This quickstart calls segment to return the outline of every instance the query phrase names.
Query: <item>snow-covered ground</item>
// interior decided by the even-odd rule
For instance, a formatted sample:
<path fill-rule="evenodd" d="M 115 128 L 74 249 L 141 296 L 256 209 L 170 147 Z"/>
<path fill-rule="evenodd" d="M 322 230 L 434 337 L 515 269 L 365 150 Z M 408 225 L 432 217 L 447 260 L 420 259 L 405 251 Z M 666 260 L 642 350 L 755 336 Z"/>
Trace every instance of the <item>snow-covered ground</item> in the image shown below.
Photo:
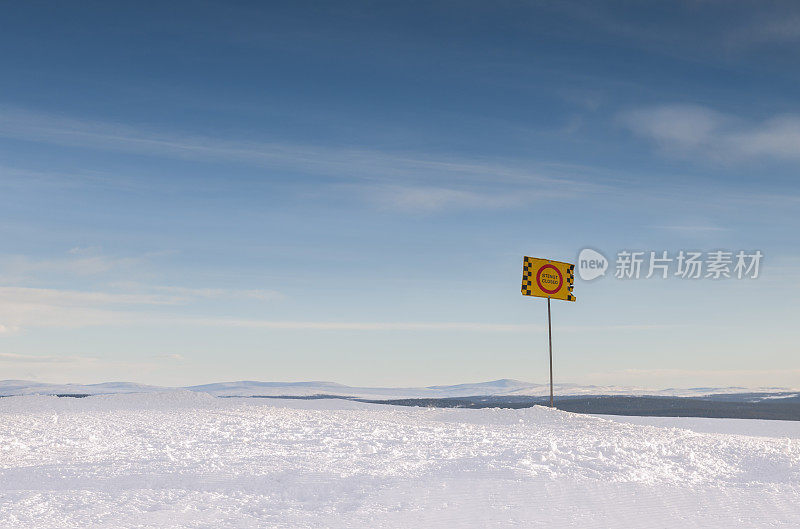
<path fill-rule="evenodd" d="M 524 409 L 445 409 L 396 407 L 335 400 L 224 399 L 186 391 L 98 396 L 81 399 L 29 396 L 0 398 L 0 528 L 109 528 L 418 527 L 422 528 L 503 527 L 591 528 L 800 527 L 800 443 L 795 423 L 770 422 L 766 432 L 760 431 L 766 421 L 652 419 L 658 426 L 646 424 L 647 418 L 604 418 L 572 414 L 540 407 Z"/>
<path fill-rule="evenodd" d="M 622 423 L 685 429 L 700 433 L 710 433 L 742 435 L 746 436 L 800 439 L 800 421 L 769 420 L 751 419 L 724 419 L 697 417 L 662 417 L 628 416 L 596 415 L 599 417 Z"/>

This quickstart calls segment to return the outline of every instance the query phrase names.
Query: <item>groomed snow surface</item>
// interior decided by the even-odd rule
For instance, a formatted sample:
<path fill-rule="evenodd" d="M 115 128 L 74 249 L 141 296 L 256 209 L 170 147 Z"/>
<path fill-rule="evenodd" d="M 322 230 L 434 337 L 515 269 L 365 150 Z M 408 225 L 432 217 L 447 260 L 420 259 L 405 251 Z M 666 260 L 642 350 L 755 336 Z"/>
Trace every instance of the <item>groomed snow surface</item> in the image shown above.
<path fill-rule="evenodd" d="M 762 434 L 759 421 L 658 419 L 655 427 L 640 421 L 576 415 L 540 407 L 519 410 L 407 408 L 332 400 L 226 399 L 188 392 L 96 396 L 80 399 L 37 396 L 0 398 L 0 528 L 117 528 L 414 527 L 421 528 L 506 527 L 589 528 L 800 527 L 800 431 L 796 423 L 773 421 Z"/>

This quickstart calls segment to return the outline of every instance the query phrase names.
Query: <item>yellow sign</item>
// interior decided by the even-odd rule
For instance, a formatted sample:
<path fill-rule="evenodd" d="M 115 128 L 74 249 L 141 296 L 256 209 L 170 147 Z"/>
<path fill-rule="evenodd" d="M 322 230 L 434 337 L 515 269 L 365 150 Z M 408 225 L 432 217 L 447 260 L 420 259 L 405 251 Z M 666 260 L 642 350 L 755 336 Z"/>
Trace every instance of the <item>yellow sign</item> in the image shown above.
<path fill-rule="evenodd" d="M 574 283 L 574 264 L 530 257 L 525 256 L 523 266 L 522 295 L 541 297 L 571 301 L 577 300 L 572 293 Z"/>

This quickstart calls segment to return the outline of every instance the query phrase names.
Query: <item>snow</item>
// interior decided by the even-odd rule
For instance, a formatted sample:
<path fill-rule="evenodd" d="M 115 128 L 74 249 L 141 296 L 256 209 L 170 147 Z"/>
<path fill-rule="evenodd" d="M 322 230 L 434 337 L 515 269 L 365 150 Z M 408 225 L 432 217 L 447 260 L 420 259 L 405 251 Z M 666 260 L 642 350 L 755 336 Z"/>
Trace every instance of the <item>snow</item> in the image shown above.
<path fill-rule="evenodd" d="M 138 528 L 517 527 L 658 527 L 800 527 L 800 443 L 796 431 L 782 421 L 773 421 L 767 435 L 741 435 L 729 432 L 759 433 L 766 421 L 712 419 L 700 426 L 668 418 L 656 426 L 637 422 L 648 418 L 601 418 L 536 407 L 525 409 L 451 409 L 398 407 L 339 400 L 289 400 L 218 398 L 203 393 L 179 391 L 97 396 L 82 399 L 30 396 L 0 398 L 0 528 Z"/>
<path fill-rule="evenodd" d="M 183 389 L 219 396 L 308 396 L 321 395 L 351 397 L 375 400 L 418 398 L 452 398 L 478 396 L 548 396 L 550 389 L 549 384 L 538 384 L 510 379 L 501 379 L 494 381 L 451 385 L 420 387 L 357 387 L 322 381 L 296 382 L 277 382 L 243 381 L 215 383 L 177 388 L 168 388 L 125 382 L 115 382 L 96 384 L 51 384 L 29 381 L 10 380 L 0 381 L 0 395 L 25 395 L 86 394 L 90 395 L 160 391 Z M 637 387 L 564 384 L 555 384 L 554 388 L 557 395 L 618 395 L 696 397 L 718 394 L 749 393 L 787 393 L 787 388 L 764 387 L 758 388 L 726 387 L 677 388 L 659 389 Z M 787 398 L 786 394 L 775 398 Z"/>
<path fill-rule="evenodd" d="M 760 397 L 761 400 L 780 399 L 796 398 L 800 397 L 800 394 L 794 393 L 796 394 L 771 395 L 769 396 Z"/>
<path fill-rule="evenodd" d="M 96 384 L 52 384 L 29 381 L 15 380 L 0 381 L 0 395 L 17 395 L 46 394 L 50 395 L 61 394 L 85 394 L 92 395 L 126 393 L 137 393 L 155 391 L 162 391 L 167 388 L 161 388 L 157 386 L 139 384 L 128 382 L 108 382 Z"/>
<path fill-rule="evenodd" d="M 695 417 L 655 417 L 596 415 L 600 417 L 620 423 L 680 428 L 700 433 L 730 434 L 763 437 L 778 437 L 800 439 L 800 421 L 769 420 L 751 419 L 722 419 Z"/>

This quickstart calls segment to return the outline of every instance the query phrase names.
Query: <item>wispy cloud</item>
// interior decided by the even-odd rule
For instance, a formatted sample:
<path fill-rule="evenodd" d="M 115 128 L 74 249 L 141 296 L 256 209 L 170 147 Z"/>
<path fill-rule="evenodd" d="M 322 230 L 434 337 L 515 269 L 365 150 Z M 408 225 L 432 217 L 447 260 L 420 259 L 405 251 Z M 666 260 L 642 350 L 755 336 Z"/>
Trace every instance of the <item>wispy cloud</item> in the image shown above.
<path fill-rule="evenodd" d="M 559 188 L 554 189 L 544 186 L 536 190 L 503 186 L 442 187 L 428 186 L 411 186 L 380 185 L 376 186 L 362 186 L 357 189 L 373 203 L 386 208 L 414 212 L 427 212 L 457 209 L 493 209 L 512 208 L 534 203 L 549 199 L 569 197 L 569 193 Z"/>
<path fill-rule="evenodd" d="M 0 256 L 0 269 L 4 276 L 17 278 L 35 275 L 52 273 L 76 276 L 91 276 L 105 273 L 113 270 L 126 269 L 142 264 L 144 257 L 121 257 L 105 255 L 98 252 L 81 251 L 73 248 L 66 256 L 46 259 L 36 259 L 21 255 L 10 255 Z"/>
<path fill-rule="evenodd" d="M 157 359 L 169 360 L 173 361 L 177 361 L 181 362 L 187 360 L 183 355 L 175 353 L 166 353 L 162 354 L 153 355 L 152 358 Z"/>
<path fill-rule="evenodd" d="M 181 303 L 185 298 L 173 296 L 154 294 L 139 294 L 99 292 L 40 288 L 0 286 L 0 297 L 3 303 L 62 306 L 131 305 L 167 305 Z"/>
<path fill-rule="evenodd" d="M 254 319 L 242 319 L 214 316 L 189 316 L 175 312 L 151 311 L 148 307 L 179 303 L 176 299 L 125 294 L 102 293 L 98 292 L 86 293 L 40 289 L 0 289 L 0 320 L 2 326 L 12 332 L 29 328 L 71 328 L 113 326 L 172 326 L 211 327 L 237 329 L 243 328 L 290 331 L 363 331 L 370 332 L 393 331 L 445 331 L 513 333 L 520 332 L 545 331 L 544 325 L 484 322 L 398 321 L 309 321 Z M 597 332 L 644 331 L 676 327 L 668 324 L 632 324 L 616 325 L 562 326 L 564 332 Z"/>
<path fill-rule="evenodd" d="M 178 320 L 191 325 L 201 324 L 209 326 L 238 327 L 283 330 L 354 331 L 462 331 L 485 332 L 521 332 L 542 331 L 546 330 L 546 326 L 537 324 L 510 324 L 479 322 L 361 322 L 297 321 L 244 320 L 213 318 L 204 319 L 188 319 Z M 630 325 L 614 325 L 562 326 L 561 329 L 566 332 L 636 331 L 672 328 L 676 326 L 663 324 L 643 325 L 634 324 Z"/>
<path fill-rule="evenodd" d="M 73 247 L 64 253 L 43 257 L 33 257 L 26 255 L 0 255 L 0 284 L 12 285 L 43 284 L 68 280 L 95 280 L 111 281 L 117 278 L 148 277 L 148 266 L 159 258 L 176 253 L 171 250 L 154 251 L 132 255 L 111 255 L 106 253 L 99 247 Z"/>
<path fill-rule="evenodd" d="M 93 381 L 109 380 L 109 374 L 113 372 L 112 379 L 121 377 L 129 379 L 157 378 L 164 373 L 165 361 L 174 366 L 176 361 L 183 361 L 181 355 L 166 354 L 152 356 L 138 360 L 133 358 L 127 359 L 95 356 L 80 354 L 38 354 L 16 353 L 0 353 L 0 364 L 6 379 L 48 380 L 68 384 L 76 380 Z"/>
<path fill-rule="evenodd" d="M 763 12 L 753 13 L 747 22 L 730 29 L 723 37 L 723 41 L 727 48 L 734 50 L 741 50 L 759 46 L 776 44 L 781 45 L 794 43 L 800 40 L 800 15 L 797 11 L 797 4 L 789 1 L 788 5 L 792 7 L 793 11 Z"/>
<path fill-rule="evenodd" d="M 220 321 L 200 318 L 189 318 L 174 314 L 164 314 L 162 309 L 170 307 L 174 310 L 191 304 L 199 299 L 248 299 L 267 301 L 278 298 L 280 294 L 270 291 L 217 289 L 219 288 L 198 289 L 160 286 L 150 287 L 139 286 L 139 291 L 127 292 L 86 291 L 8 286 L 1 286 L 0 291 L 0 336 L 13 334 L 27 328 L 77 328 L 81 327 L 179 324 L 210 325 Z M 225 326 L 241 326 L 234 323 L 226 323 Z"/>
<path fill-rule="evenodd" d="M 0 283 L 0 336 L 13 334 L 27 328 L 47 327 L 70 328 L 90 326 L 147 324 L 160 320 L 165 309 L 184 310 L 194 304 L 208 300 L 231 302 L 269 302 L 283 299 L 283 294 L 271 289 L 246 289 L 152 284 L 126 280 L 117 282 L 113 279 L 130 277 L 132 270 L 139 269 L 152 257 L 164 252 L 149 253 L 133 257 L 118 257 L 105 255 L 99 247 L 72 247 L 64 257 L 35 259 L 22 255 L 0 256 L 0 275 L 4 284 Z M 95 286 L 86 289 L 50 288 L 30 285 L 74 283 L 76 278 Z"/>
<path fill-rule="evenodd" d="M 800 368 L 796 369 L 700 369 L 664 368 L 644 369 L 631 368 L 622 370 L 621 373 L 639 375 L 637 374 L 658 375 L 679 375 L 683 376 L 692 375 L 728 375 L 765 374 L 769 375 L 774 374 L 800 374 Z"/>
<path fill-rule="evenodd" d="M 734 132 L 729 141 L 745 155 L 754 156 L 770 156 L 796 160 L 800 159 L 800 116 L 792 115 L 784 115 L 775 117 L 744 130 Z"/>
<path fill-rule="evenodd" d="M 43 363 L 47 364 L 52 363 L 69 363 L 79 361 L 79 359 L 73 356 L 45 355 L 34 355 L 11 353 L 0 353 L 0 362 L 19 363 L 32 363 L 36 364 Z"/>
<path fill-rule="evenodd" d="M 296 171 L 328 177 L 340 182 L 372 183 L 375 187 L 367 197 L 390 201 L 403 207 L 428 209 L 456 205 L 483 207 L 488 202 L 506 205 L 520 205 L 520 201 L 510 199 L 515 191 L 533 185 L 564 196 L 575 197 L 604 190 L 603 185 L 543 167 L 532 169 L 530 163 L 450 156 L 436 156 L 416 152 L 410 153 L 373 149 L 208 137 L 136 127 L 130 125 L 37 113 L 16 108 L 0 107 L 0 137 L 86 149 L 101 150 L 198 161 L 211 160 Z M 488 196 L 479 186 L 500 183 L 518 187 L 505 194 Z"/>
<path fill-rule="evenodd" d="M 618 40 L 623 39 L 635 43 L 638 47 L 695 62 L 699 61 L 728 64 L 747 56 L 747 52 L 768 45 L 783 46 L 800 41 L 800 8 L 796 2 L 728 2 L 706 1 L 675 2 L 670 5 L 672 17 L 653 17 L 646 3 L 632 5 L 620 10 L 617 2 L 562 1 L 553 3 L 551 7 L 560 11 L 586 25 L 588 31 L 602 31 Z M 725 23 L 720 25 L 720 14 L 724 10 Z M 573 31 L 574 25 L 566 26 Z"/>
<path fill-rule="evenodd" d="M 745 368 L 731 369 L 697 368 L 668 368 L 655 367 L 651 368 L 632 368 L 592 372 L 581 377 L 588 382 L 622 384 L 634 383 L 638 384 L 645 379 L 650 385 L 663 387 L 682 388 L 734 387 L 770 390 L 784 390 L 788 388 L 797 388 L 800 369 L 794 368 L 781 368 L 761 369 L 757 367 L 750 369 Z"/>
<path fill-rule="evenodd" d="M 719 130 L 723 125 L 725 120 L 724 116 L 705 107 L 688 105 L 666 105 L 629 111 L 621 116 L 621 122 L 636 134 L 656 142 L 662 149 L 681 151 L 700 148 L 714 142 Z"/>
<path fill-rule="evenodd" d="M 285 296 L 278 291 L 265 289 L 233 289 L 208 287 L 204 288 L 196 288 L 176 286 L 153 285 L 130 282 L 116 282 L 109 285 L 116 288 L 128 291 L 156 293 L 172 296 L 179 302 L 185 302 L 198 298 L 219 300 L 223 299 L 256 300 L 264 301 L 281 299 Z"/>
<path fill-rule="evenodd" d="M 425 331 L 510 332 L 544 331 L 543 325 L 487 322 L 417 321 L 308 321 L 236 318 L 213 315 L 188 315 L 182 308 L 198 297 L 220 298 L 234 296 L 242 296 L 247 299 L 270 300 L 272 294 L 258 291 L 214 289 L 196 289 L 165 287 L 150 287 L 157 293 L 85 291 L 19 287 L 0 287 L 0 337 L 27 329 L 46 328 L 72 328 L 114 326 L 184 326 L 228 328 L 232 329 L 243 328 L 292 331 Z M 673 327 L 670 325 L 633 325 L 563 326 L 563 331 L 570 332 L 637 331 Z"/>
<path fill-rule="evenodd" d="M 491 332 L 517 332 L 543 328 L 542 326 L 522 324 L 505 324 L 470 322 L 374 322 L 344 321 L 282 321 L 260 320 L 243 320 L 216 318 L 184 318 L 176 320 L 189 325 L 198 325 L 239 328 L 254 328 L 278 330 L 352 331 L 468 331 Z"/>
<path fill-rule="evenodd" d="M 687 105 L 665 105 L 639 109 L 623 113 L 618 120 L 635 135 L 653 142 L 660 150 L 668 154 L 683 156 L 700 156 L 718 161 L 762 158 L 770 158 L 795 162 L 800 160 L 800 115 L 780 115 L 756 122 L 748 121 L 701 106 Z"/>
<path fill-rule="evenodd" d="M 666 225 L 654 226 L 654 228 L 681 233 L 698 233 L 719 232 L 730 231 L 726 228 L 717 226 L 698 224 L 694 224 L 692 225 Z"/>

